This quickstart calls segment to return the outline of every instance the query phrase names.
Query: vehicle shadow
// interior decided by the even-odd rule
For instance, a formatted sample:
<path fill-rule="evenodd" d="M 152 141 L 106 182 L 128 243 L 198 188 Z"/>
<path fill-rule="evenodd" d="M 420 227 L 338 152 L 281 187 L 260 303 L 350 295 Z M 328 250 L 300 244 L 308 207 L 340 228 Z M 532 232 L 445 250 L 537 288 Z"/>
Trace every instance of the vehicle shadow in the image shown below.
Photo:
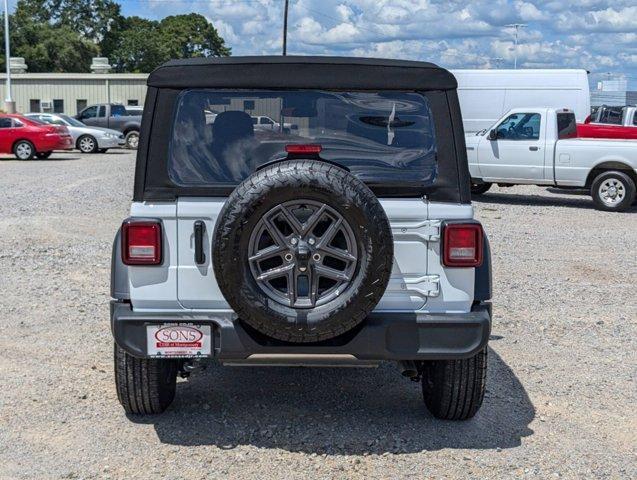
<path fill-rule="evenodd" d="M 535 410 L 524 388 L 514 373 L 494 351 L 490 348 L 487 391 L 482 408 L 474 418 L 465 422 L 440 421 L 431 416 L 424 407 L 419 383 L 403 378 L 393 364 L 387 363 L 376 369 L 339 369 L 222 367 L 216 365 L 187 382 L 179 382 L 176 403 L 164 414 L 150 417 L 128 416 L 134 423 L 153 424 L 161 443 L 192 446 L 212 444 L 228 450 L 240 445 L 282 449 L 289 451 L 333 455 L 354 455 L 392 453 L 408 453 L 449 448 L 476 449 L 511 448 L 519 446 L 522 438 L 534 434 L 529 425 L 535 417 Z"/>
<path fill-rule="evenodd" d="M 528 194 L 508 193 L 496 193 L 488 192 L 484 194 L 472 196 L 472 202 L 479 204 L 493 204 L 512 205 L 573 208 L 595 210 L 595 206 L 589 195 L 583 195 L 577 191 L 573 191 L 565 192 L 564 190 L 546 189 L 550 192 L 556 194 L 556 196 L 549 196 Z M 629 209 L 621 213 L 637 212 L 637 205 L 633 204 Z M 557 195 L 569 195 L 567 197 Z M 607 213 L 600 211 L 600 214 Z"/>

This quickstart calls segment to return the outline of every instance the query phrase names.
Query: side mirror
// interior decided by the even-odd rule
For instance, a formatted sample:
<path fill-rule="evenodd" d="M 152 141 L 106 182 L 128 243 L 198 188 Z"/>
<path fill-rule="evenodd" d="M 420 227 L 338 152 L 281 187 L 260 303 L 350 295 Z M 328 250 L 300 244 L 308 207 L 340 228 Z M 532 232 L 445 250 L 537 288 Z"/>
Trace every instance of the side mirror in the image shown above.
<path fill-rule="evenodd" d="M 491 129 L 489 133 L 488 138 L 490 141 L 494 141 L 497 140 L 498 136 L 497 137 L 497 132 L 495 129 Z"/>

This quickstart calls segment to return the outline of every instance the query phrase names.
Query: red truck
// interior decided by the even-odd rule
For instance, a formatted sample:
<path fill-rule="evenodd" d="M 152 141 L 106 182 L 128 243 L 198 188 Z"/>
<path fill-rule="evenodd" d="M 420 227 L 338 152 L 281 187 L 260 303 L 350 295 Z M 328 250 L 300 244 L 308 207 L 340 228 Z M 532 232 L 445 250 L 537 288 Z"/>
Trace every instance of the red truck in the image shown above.
<path fill-rule="evenodd" d="M 577 125 L 577 131 L 578 137 L 589 138 L 631 139 L 637 139 L 637 107 L 628 106 L 622 108 L 618 108 L 602 106 L 593 116 L 589 117 L 585 123 Z"/>
<path fill-rule="evenodd" d="M 20 160 L 29 160 L 34 158 L 45 159 L 49 157 L 54 150 L 69 150 L 74 147 L 72 138 L 65 126 L 53 125 L 46 124 L 35 119 L 16 114 L 0 114 L 0 153 L 12 153 Z"/>

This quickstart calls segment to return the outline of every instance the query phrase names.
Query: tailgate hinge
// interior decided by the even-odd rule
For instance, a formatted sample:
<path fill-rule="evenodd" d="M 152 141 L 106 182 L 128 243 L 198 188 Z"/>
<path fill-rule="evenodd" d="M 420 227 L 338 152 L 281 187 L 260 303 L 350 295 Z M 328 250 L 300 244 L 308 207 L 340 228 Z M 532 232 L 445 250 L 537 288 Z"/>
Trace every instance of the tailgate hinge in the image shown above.
<path fill-rule="evenodd" d="M 402 289 L 414 291 L 424 297 L 437 297 L 440 292 L 440 279 L 439 275 L 423 275 L 425 276 L 411 277 L 407 277 L 403 278 L 403 282 Z"/>
<path fill-rule="evenodd" d="M 429 242 L 436 242 L 440 240 L 441 222 L 440 220 L 425 220 L 417 223 L 398 223 L 392 224 L 392 233 L 395 239 L 396 238 L 407 236 L 418 236 L 422 241 Z"/>

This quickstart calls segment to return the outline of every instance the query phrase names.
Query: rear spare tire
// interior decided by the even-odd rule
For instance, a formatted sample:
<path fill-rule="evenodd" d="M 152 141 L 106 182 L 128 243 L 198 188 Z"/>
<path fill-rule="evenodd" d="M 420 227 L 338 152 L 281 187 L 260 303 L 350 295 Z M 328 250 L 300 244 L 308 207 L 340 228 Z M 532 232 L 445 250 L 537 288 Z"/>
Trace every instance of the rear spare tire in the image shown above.
<path fill-rule="evenodd" d="M 274 164 L 255 173 L 238 186 L 230 196 L 219 216 L 215 230 L 213 246 L 213 264 L 219 288 L 230 305 L 244 322 L 261 333 L 279 340 L 300 343 L 314 342 L 333 338 L 352 329 L 363 321 L 376 305 L 386 289 L 393 263 L 393 243 L 389 222 L 382 207 L 373 193 L 364 183 L 342 168 L 319 160 L 291 160 Z"/>

